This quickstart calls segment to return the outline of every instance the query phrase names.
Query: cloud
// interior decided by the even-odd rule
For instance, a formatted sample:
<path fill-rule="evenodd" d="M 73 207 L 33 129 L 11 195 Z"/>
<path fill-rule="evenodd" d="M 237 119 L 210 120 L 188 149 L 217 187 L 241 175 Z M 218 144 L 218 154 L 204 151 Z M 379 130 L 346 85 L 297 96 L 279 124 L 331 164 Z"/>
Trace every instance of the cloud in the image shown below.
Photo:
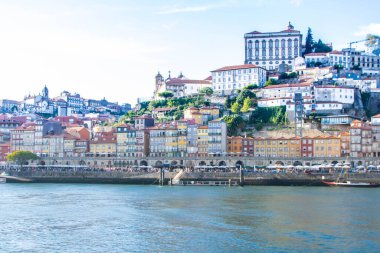
<path fill-rule="evenodd" d="M 296 7 L 298 7 L 302 4 L 303 0 L 290 0 L 291 5 L 292 5 Z"/>
<path fill-rule="evenodd" d="M 217 4 L 213 5 L 206 5 L 192 6 L 176 7 L 172 8 L 168 7 L 156 13 L 162 15 L 173 14 L 183 13 L 200 12 L 204 12 L 214 9 L 226 6 L 226 4 Z"/>
<path fill-rule="evenodd" d="M 358 31 L 353 34 L 356 36 L 366 36 L 368 34 L 375 34 L 380 35 L 380 23 L 371 23 L 365 26 L 360 26 Z"/>

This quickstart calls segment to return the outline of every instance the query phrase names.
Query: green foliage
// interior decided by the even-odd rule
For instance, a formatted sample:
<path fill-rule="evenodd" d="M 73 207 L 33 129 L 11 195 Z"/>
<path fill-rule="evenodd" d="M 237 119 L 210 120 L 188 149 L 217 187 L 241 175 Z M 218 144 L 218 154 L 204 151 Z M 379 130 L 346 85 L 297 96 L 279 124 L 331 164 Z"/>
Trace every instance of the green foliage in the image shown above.
<path fill-rule="evenodd" d="M 158 94 L 160 97 L 166 98 L 170 98 L 174 96 L 175 95 L 171 92 L 169 91 L 165 91 Z"/>
<path fill-rule="evenodd" d="M 246 86 L 242 89 L 246 90 L 249 90 L 258 89 L 258 85 L 256 84 L 251 84 Z"/>
<path fill-rule="evenodd" d="M 227 131 L 228 135 L 236 135 L 240 130 L 244 129 L 245 125 L 246 125 L 242 117 L 238 115 L 234 114 L 232 115 L 224 116 L 223 119 L 226 122 L 227 126 Z"/>
<path fill-rule="evenodd" d="M 209 87 L 205 87 L 199 90 L 200 95 L 201 94 L 204 94 L 208 96 L 211 96 L 213 93 L 213 89 Z"/>
<path fill-rule="evenodd" d="M 231 100 L 230 96 L 227 96 L 226 101 L 225 99 L 224 105 L 226 109 L 230 109 L 232 105 L 236 100 L 236 98 L 232 99 Z"/>
<path fill-rule="evenodd" d="M 39 157 L 35 154 L 29 151 L 15 151 L 13 152 L 7 156 L 7 160 L 10 161 L 14 162 L 19 165 L 26 165 L 30 160 L 33 161 L 39 159 Z"/>
<path fill-rule="evenodd" d="M 237 112 L 238 114 L 241 108 L 241 106 L 237 101 L 233 103 L 231 107 L 231 111 L 236 114 Z"/>
<path fill-rule="evenodd" d="M 325 53 L 333 51 L 331 50 L 333 49 L 325 44 L 325 42 L 324 44 L 320 38 L 317 43 L 315 43 L 313 47 L 314 47 L 314 52 L 317 53 Z"/>
<path fill-rule="evenodd" d="M 298 76 L 296 72 L 292 72 L 288 74 L 285 72 L 283 73 L 281 73 L 279 79 L 293 79 L 298 77 L 296 76 Z"/>
<path fill-rule="evenodd" d="M 244 100 L 243 105 L 241 109 L 242 114 L 243 113 L 248 112 L 248 110 L 252 107 L 253 103 L 252 104 L 252 99 L 248 97 L 247 96 Z"/>
<path fill-rule="evenodd" d="M 244 90 L 240 92 L 236 99 L 236 101 L 241 107 L 243 104 L 245 99 L 247 98 L 251 98 L 251 99 L 256 97 L 256 95 L 252 92 L 249 90 Z"/>
<path fill-rule="evenodd" d="M 309 26 L 308 30 L 305 43 L 305 54 L 311 53 L 313 50 L 314 41 L 311 29 Z"/>
<path fill-rule="evenodd" d="M 264 124 L 285 125 L 289 124 L 286 112 L 286 106 L 279 106 L 277 107 L 270 107 L 266 108 L 260 107 L 256 108 L 253 112 L 250 121 L 251 124 L 260 124 L 258 123 Z"/>
<path fill-rule="evenodd" d="M 274 80 L 276 79 L 270 78 L 264 85 L 264 87 L 272 85 L 274 85 L 278 84 L 278 81 Z"/>

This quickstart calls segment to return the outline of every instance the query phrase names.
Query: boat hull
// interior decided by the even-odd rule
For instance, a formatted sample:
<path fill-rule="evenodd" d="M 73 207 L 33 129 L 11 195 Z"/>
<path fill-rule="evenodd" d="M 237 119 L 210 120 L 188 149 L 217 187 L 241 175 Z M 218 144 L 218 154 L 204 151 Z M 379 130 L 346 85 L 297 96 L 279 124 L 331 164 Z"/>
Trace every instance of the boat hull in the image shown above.
<path fill-rule="evenodd" d="M 372 183 L 366 183 L 360 182 L 356 183 L 352 182 L 349 183 L 345 182 L 338 182 L 332 181 L 334 182 L 321 181 L 326 185 L 336 187 L 348 187 L 365 188 L 371 188 L 380 187 L 380 184 Z"/>

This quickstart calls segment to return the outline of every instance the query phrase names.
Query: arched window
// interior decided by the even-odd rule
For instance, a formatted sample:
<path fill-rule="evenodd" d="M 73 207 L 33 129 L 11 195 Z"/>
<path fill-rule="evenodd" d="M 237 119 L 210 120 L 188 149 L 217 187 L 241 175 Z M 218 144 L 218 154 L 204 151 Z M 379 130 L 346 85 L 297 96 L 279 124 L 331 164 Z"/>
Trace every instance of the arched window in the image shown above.
<path fill-rule="evenodd" d="M 255 49 L 257 49 L 258 51 L 259 47 L 259 41 L 257 39 L 255 42 Z"/>
<path fill-rule="evenodd" d="M 248 42 L 248 58 L 251 59 L 252 57 L 252 42 L 250 39 Z"/>
<path fill-rule="evenodd" d="M 273 48 L 273 40 L 271 38 L 269 41 L 269 47 L 270 49 Z"/>
<path fill-rule="evenodd" d="M 288 39 L 288 54 L 289 56 L 292 55 L 292 40 L 290 39 Z"/>
<path fill-rule="evenodd" d="M 279 48 L 279 40 L 277 38 L 275 41 L 275 47 L 278 48 Z"/>
<path fill-rule="evenodd" d="M 266 40 L 263 40 L 262 43 L 262 48 L 266 48 Z"/>

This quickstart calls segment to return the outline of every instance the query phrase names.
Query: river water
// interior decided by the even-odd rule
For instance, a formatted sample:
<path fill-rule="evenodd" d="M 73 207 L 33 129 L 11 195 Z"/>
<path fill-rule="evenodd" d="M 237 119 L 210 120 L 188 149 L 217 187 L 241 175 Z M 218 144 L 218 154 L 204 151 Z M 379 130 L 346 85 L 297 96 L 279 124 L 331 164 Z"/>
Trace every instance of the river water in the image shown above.
<path fill-rule="evenodd" d="M 380 189 L 329 188 L 325 187 L 233 187 L 229 188 L 217 187 L 174 187 L 114 185 L 56 184 L 0 184 L 0 252 L 380 252 Z"/>

